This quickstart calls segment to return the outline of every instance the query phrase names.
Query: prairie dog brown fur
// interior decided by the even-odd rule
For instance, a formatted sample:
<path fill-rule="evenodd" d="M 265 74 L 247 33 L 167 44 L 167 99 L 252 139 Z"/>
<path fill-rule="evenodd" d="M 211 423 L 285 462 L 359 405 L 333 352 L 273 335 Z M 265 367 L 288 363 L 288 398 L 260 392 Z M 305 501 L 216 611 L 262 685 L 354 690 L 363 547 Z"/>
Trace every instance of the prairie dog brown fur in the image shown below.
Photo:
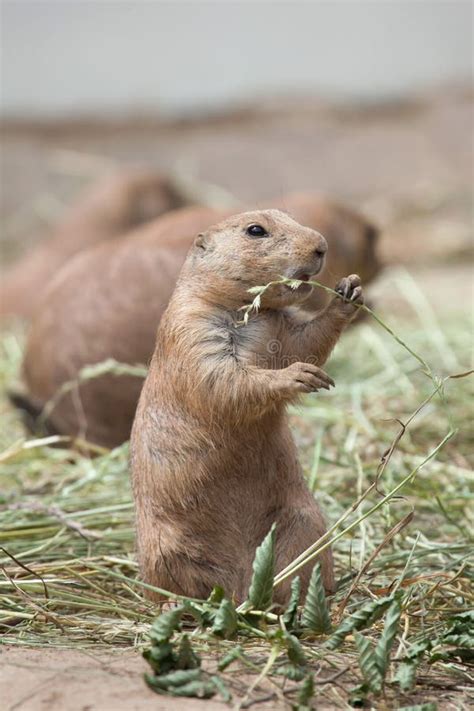
<path fill-rule="evenodd" d="M 27 398 L 17 404 L 33 416 L 40 414 L 42 409 L 64 383 L 74 381 L 82 367 L 112 358 L 128 364 L 148 363 L 153 352 L 157 326 L 175 285 L 177 276 L 177 254 L 182 254 L 180 264 L 189 248 L 190 235 L 208 227 L 216 217 L 216 210 L 196 207 L 184 209 L 137 229 L 130 237 L 102 243 L 75 256 L 58 274 L 45 292 L 43 303 L 31 325 L 23 365 L 23 378 L 28 389 Z M 46 431 L 79 436 L 106 447 L 114 447 L 128 440 L 143 381 L 141 377 L 105 375 L 85 382 L 74 391 L 61 397 L 46 423 Z"/>
<path fill-rule="evenodd" d="M 182 206 L 184 202 L 169 180 L 161 176 L 144 171 L 132 170 L 104 178 L 90 188 L 73 208 L 69 210 L 51 237 L 40 244 L 11 266 L 2 277 L 0 287 L 0 318 L 18 317 L 30 319 L 37 308 L 39 292 L 44 291 L 51 279 L 68 259 L 78 252 L 100 242 L 130 231 L 133 227 L 149 221 L 168 211 Z"/>
<path fill-rule="evenodd" d="M 300 320 L 289 307 L 302 305 L 311 293 L 311 287 L 304 283 L 294 290 L 284 285 L 271 286 L 261 297 L 261 310 L 242 325 L 240 307 L 248 301 L 248 288 L 277 280 L 281 275 L 306 281 L 323 268 L 327 246 L 324 237 L 277 210 L 264 210 L 232 216 L 197 237 L 183 267 L 178 283 L 159 327 L 154 354 L 140 399 L 131 435 L 131 468 L 136 511 L 137 546 L 141 573 L 146 582 L 173 592 L 203 598 L 217 583 L 238 600 L 246 598 L 254 552 L 274 521 L 277 525 L 276 570 L 280 570 L 326 531 L 322 514 L 303 477 L 285 413 L 286 405 L 306 393 L 335 384 L 321 368 L 342 332 L 354 316 L 363 298 L 359 277 L 351 274 L 336 287 L 344 295 L 335 297 L 320 314 L 309 321 Z M 327 550 L 321 556 L 323 582 L 328 592 L 335 590 L 331 551 Z M 283 605 L 289 594 L 289 584 L 277 587 L 275 601 Z M 312 565 L 301 569 L 302 587 L 307 588 Z"/>
<path fill-rule="evenodd" d="M 171 212 L 121 238 L 99 244 L 79 254 L 61 269 L 47 290 L 32 322 L 25 355 L 23 370 L 27 392 L 18 403 L 32 413 L 39 412 L 64 383 L 75 379 L 82 367 L 112 358 L 125 363 L 148 363 L 153 352 L 157 326 L 167 305 L 188 250 L 195 234 L 233 213 L 209 208 L 190 207 Z M 329 247 L 325 270 L 318 279 L 331 288 L 345 274 L 357 271 L 365 282 L 373 278 L 381 267 L 376 252 L 377 231 L 364 216 L 316 193 L 298 193 L 273 200 L 273 204 L 281 205 L 299 222 L 320 231 L 327 239 Z M 128 439 L 143 380 L 137 377 L 104 375 L 81 384 L 76 392 L 64 395 L 49 416 L 49 431 L 84 437 L 97 444 L 109 447 L 117 446 Z M 326 293 L 319 289 L 314 291 L 302 305 L 307 311 L 323 308 L 327 301 Z"/>

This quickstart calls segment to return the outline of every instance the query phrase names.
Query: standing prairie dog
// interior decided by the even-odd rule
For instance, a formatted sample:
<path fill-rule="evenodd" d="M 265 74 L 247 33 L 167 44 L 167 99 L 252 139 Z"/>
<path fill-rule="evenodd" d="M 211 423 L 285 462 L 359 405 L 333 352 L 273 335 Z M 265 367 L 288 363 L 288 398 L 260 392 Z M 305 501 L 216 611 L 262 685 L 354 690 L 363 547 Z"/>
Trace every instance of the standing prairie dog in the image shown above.
<path fill-rule="evenodd" d="M 275 521 L 277 525 L 276 544 L 276 571 L 284 567 L 325 532 L 324 518 L 303 477 L 286 417 L 286 406 L 304 394 L 335 385 L 321 368 L 363 300 L 359 276 L 344 277 L 336 288 L 342 295 L 334 297 L 324 310 L 309 321 L 301 320 L 290 307 L 303 306 L 313 290 L 306 282 L 319 273 L 324 265 L 327 243 L 319 233 L 301 225 L 277 209 L 238 214 L 201 233 L 195 240 L 184 265 L 175 290 L 159 326 L 154 354 L 140 399 L 131 435 L 131 468 L 136 511 L 137 546 L 141 573 L 145 582 L 178 594 L 204 598 L 217 583 L 240 602 L 247 594 L 255 550 Z M 262 294 L 260 310 L 244 326 L 240 307 L 249 301 L 248 288 L 278 280 L 281 275 L 303 281 L 296 289 L 276 284 Z M 335 589 L 332 555 L 328 549 L 320 556 L 324 586 L 329 593 Z M 275 602 L 285 604 L 290 590 L 287 582 L 276 588 Z M 312 566 L 307 564 L 301 571 L 303 589 L 307 588 Z"/>
<path fill-rule="evenodd" d="M 178 275 L 194 236 L 233 213 L 202 207 L 188 207 L 167 214 L 119 239 L 109 240 L 82 252 L 62 268 L 48 288 L 32 322 L 26 348 L 23 369 L 26 392 L 12 395 L 13 401 L 34 420 L 64 384 L 75 380 L 83 367 L 102 362 L 110 358 L 129 364 L 148 363 L 153 353 L 157 327 L 175 286 Z M 329 251 L 321 281 L 331 287 L 346 274 L 356 272 L 368 283 L 381 268 L 377 254 L 377 230 L 363 215 L 317 193 L 296 193 L 274 199 L 270 204 L 283 206 L 298 222 L 321 232 L 328 241 Z M 143 380 L 134 376 L 106 374 L 83 383 L 74 391 L 63 395 L 48 416 L 47 431 L 84 438 L 110 448 L 128 440 Z M 314 312 L 327 304 L 327 294 L 318 288 L 305 300 L 303 307 Z"/>

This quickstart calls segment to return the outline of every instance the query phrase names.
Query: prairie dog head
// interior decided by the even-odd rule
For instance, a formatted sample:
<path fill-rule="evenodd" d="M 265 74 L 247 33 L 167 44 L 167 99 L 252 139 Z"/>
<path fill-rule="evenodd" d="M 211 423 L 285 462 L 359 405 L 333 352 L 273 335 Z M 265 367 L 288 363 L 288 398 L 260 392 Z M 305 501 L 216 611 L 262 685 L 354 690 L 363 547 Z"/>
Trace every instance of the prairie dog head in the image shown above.
<path fill-rule="evenodd" d="M 306 282 L 318 275 L 324 265 L 327 246 L 325 238 L 313 229 L 302 226 L 285 213 L 274 209 L 247 212 L 235 215 L 201 233 L 196 239 L 190 253 L 188 260 L 194 275 L 196 288 L 202 283 L 202 290 L 213 302 L 238 307 L 249 302 L 248 288 L 262 286 L 285 277 Z M 284 285 L 273 285 L 262 296 L 261 304 L 263 308 L 279 308 L 304 302 L 311 292 L 312 287 L 303 283 L 296 290 Z"/>

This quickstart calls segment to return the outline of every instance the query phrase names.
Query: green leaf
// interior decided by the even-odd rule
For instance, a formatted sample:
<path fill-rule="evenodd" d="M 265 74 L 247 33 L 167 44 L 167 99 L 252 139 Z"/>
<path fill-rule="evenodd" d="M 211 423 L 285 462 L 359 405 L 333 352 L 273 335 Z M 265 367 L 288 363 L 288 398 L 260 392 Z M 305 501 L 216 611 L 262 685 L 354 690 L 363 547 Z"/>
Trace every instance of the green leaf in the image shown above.
<path fill-rule="evenodd" d="M 151 689 L 160 694 L 167 694 L 173 696 L 193 697 L 202 698 L 209 698 L 215 695 L 217 686 L 213 683 L 204 679 L 202 671 L 199 669 L 184 670 L 174 671 L 167 674 L 157 675 L 145 674 L 145 681 Z"/>
<path fill-rule="evenodd" d="M 308 706 L 309 701 L 311 700 L 314 695 L 314 675 L 311 673 L 306 676 L 304 681 L 298 694 L 297 700 L 299 706 Z"/>
<path fill-rule="evenodd" d="M 453 645 L 461 648 L 473 650 L 474 648 L 474 636 L 470 634 L 447 634 L 442 638 L 442 642 L 445 644 Z"/>
<path fill-rule="evenodd" d="M 344 620 L 327 641 L 325 646 L 330 649 L 335 649 L 342 644 L 346 636 L 357 630 L 361 630 L 370 626 L 380 618 L 393 601 L 393 596 L 388 596 L 369 603 L 368 603 Z"/>
<path fill-rule="evenodd" d="M 274 523 L 269 532 L 260 545 L 256 550 L 253 566 L 253 573 L 248 596 L 248 600 L 252 608 L 258 610 L 265 610 L 269 608 L 272 602 L 273 594 L 273 585 L 275 558 L 274 550 L 275 546 L 275 532 L 276 524 Z"/>
<path fill-rule="evenodd" d="M 432 653 L 429 660 L 430 664 L 440 661 L 449 661 L 453 659 L 459 659 L 464 663 L 468 664 L 474 662 L 474 613 L 471 609 L 466 611 L 458 613 L 449 618 L 448 623 L 448 628 L 437 640 L 437 644 L 446 647 L 439 649 Z"/>
<path fill-rule="evenodd" d="M 220 604 L 225 597 L 225 593 L 224 589 L 220 586 L 215 586 L 212 591 L 207 600 L 211 604 Z"/>
<path fill-rule="evenodd" d="M 387 611 L 383 631 L 376 647 L 375 654 L 377 661 L 377 665 L 383 679 L 384 679 L 390 662 L 390 654 L 399 626 L 399 622 L 401 614 L 401 602 L 396 598 L 392 603 Z"/>
<path fill-rule="evenodd" d="M 400 664 L 394 676 L 394 681 L 398 683 L 400 687 L 401 691 L 406 692 L 410 691 L 413 687 L 415 682 L 417 665 L 415 661 L 407 661 Z"/>
<path fill-rule="evenodd" d="M 143 656 L 155 673 L 165 673 L 175 668 L 176 664 L 176 656 L 174 655 L 172 643 L 164 642 L 153 646 L 143 652 Z"/>
<path fill-rule="evenodd" d="M 438 705 L 434 702 L 429 702 L 424 704 L 400 707 L 398 711 L 437 711 Z"/>
<path fill-rule="evenodd" d="M 193 697 L 201 699 L 207 699 L 213 697 L 216 692 L 216 686 L 210 681 L 198 680 L 176 687 L 171 687 L 168 689 L 168 693 L 173 696 L 189 697 Z"/>
<path fill-rule="evenodd" d="M 229 665 L 238 659 L 242 657 L 243 653 L 242 647 L 239 644 L 230 650 L 227 654 L 222 657 L 218 664 L 218 669 L 221 671 L 225 670 Z"/>
<path fill-rule="evenodd" d="M 223 680 L 217 675 L 212 675 L 210 681 L 215 685 L 216 689 L 224 701 L 224 702 L 229 703 L 232 699 L 232 695 L 226 686 Z"/>
<path fill-rule="evenodd" d="M 296 576 L 291 583 L 291 590 L 290 599 L 286 609 L 283 615 L 283 621 L 286 628 L 290 631 L 296 630 L 297 624 L 297 616 L 301 590 L 301 584 L 300 577 Z"/>
<path fill-rule="evenodd" d="M 178 650 L 176 662 L 176 668 L 182 670 L 199 668 L 202 662 L 193 649 L 188 635 L 184 634 L 181 638 Z"/>
<path fill-rule="evenodd" d="M 187 670 L 181 670 L 175 671 L 165 674 L 153 676 L 150 680 L 150 685 L 154 688 L 158 688 L 163 690 L 167 690 L 173 687 L 183 686 L 183 685 L 193 681 L 201 680 L 202 676 L 202 673 L 200 669 L 189 669 Z"/>
<path fill-rule="evenodd" d="M 159 677 L 153 674 L 146 672 L 144 674 L 144 679 L 149 688 L 157 693 L 161 694 L 165 694 L 166 690 L 161 688 L 156 682 Z"/>
<path fill-rule="evenodd" d="M 235 635 L 237 628 L 237 614 L 234 606 L 232 602 L 226 598 L 224 598 L 221 603 L 217 612 L 212 629 L 212 632 L 217 636 L 228 639 Z"/>
<path fill-rule="evenodd" d="M 456 613 L 451 619 L 465 623 L 464 622 L 469 624 L 474 627 L 474 610 L 467 610 L 462 612 Z"/>
<path fill-rule="evenodd" d="M 185 607 L 183 605 L 162 614 L 153 621 L 150 631 L 150 638 L 153 643 L 160 643 L 168 641 L 175 631 L 179 629 L 182 616 L 185 611 Z"/>
<path fill-rule="evenodd" d="M 432 664 L 439 661 L 443 661 L 450 662 L 454 659 L 460 660 L 466 664 L 470 664 L 474 663 L 474 651 L 463 648 L 453 648 L 445 651 L 436 652 L 431 655 L 429 659 L 429 663 Z"/>
<path fill-rule="evenodd" d="M 415 661 L 420 662 L 421 658 L 426 651 L 431 649 L 433 642 L 428 639 L 424 639 L 426 640 L 412 644 L 407 651 L 403 658 L 403 661 Z"/>
<path fill-rule="evenodd" d="M 416 670 L 425 652 L 432 647 L 432 640 L 424 640 L 422 641 L 411 645 L 402 659 L 394 676 L 394 681 L 400 685 L 400 689 L 405 692 L 409 691 L 414 685 L 416 677 Z"/>
<path fill-rule="evenodd" d="M 454 626 L 459 627 L 459 632 L 474 632 L 474 610 L 468 610 L 463 612 L 458 613 L 452 617 L 450 619 Z"/>
<path fill-rule="evenodd" d="M 331 623 L 328 610 L 327 602 L 321 575 L 321 567 L 319 561 L 313 569 L 303 610 L 301 620 L 302 627 L 311 631 L 317 634 L 328 634 L 331 630 Z"/>
<path fill-rule="evenodd" d="M 370 641 L 356 631 L 354 636 L 359 655 L 358 662 L 365 681 L 371 691 L 375 694 L 379 694 L 382 689 L 382 682 L 383 678 L 378 667 L 375 651 Z"/>
<path fill-rule="evenodd" d="M 216 616 L 218 607 L 225 596 L 224 589 L 220 586 L 215 586 L 206 601 L 200 605 L 199 610 L 201 618 L 199 621 L 200 626 L 205 627 L 212 627 Z"/>
<path fill-rule="evenodd" d="M 304 667 L 292 664 L 288 664 L 278 668 L 274 672 L 275 675 L 282 676 L 292 681 L 300 681 L 306 677 L 307 671 L 306 667 Z"/>
<path fill-rule="evenodd" d="M 286 647 L 289 660 L 295 665 L 303 666 L 308 662 L 304 653 L 302 645 L 296 637 L 288 632 L 284 632 L 282 639 Z"/>
<path fill-rule="evenodd" d="M 364 683 L 357 686 L 351 690 L 348 702 L 351 707 L 358 708 L 364 708 L 369 690 L 366 683 Z"/>

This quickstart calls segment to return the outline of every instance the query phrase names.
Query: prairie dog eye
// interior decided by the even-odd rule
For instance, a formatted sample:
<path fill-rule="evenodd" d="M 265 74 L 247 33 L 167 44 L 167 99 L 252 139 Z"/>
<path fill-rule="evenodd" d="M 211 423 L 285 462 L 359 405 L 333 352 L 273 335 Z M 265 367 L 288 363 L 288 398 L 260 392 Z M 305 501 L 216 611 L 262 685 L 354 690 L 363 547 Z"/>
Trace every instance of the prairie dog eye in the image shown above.
<path fill-rule="evenodd" d="M 254 237 L 265 237 L 269 236 L 269 234 L 265 228 L 258 224 L 252 224 L 247 227 L 246 232 L 249 236 Z"/>

